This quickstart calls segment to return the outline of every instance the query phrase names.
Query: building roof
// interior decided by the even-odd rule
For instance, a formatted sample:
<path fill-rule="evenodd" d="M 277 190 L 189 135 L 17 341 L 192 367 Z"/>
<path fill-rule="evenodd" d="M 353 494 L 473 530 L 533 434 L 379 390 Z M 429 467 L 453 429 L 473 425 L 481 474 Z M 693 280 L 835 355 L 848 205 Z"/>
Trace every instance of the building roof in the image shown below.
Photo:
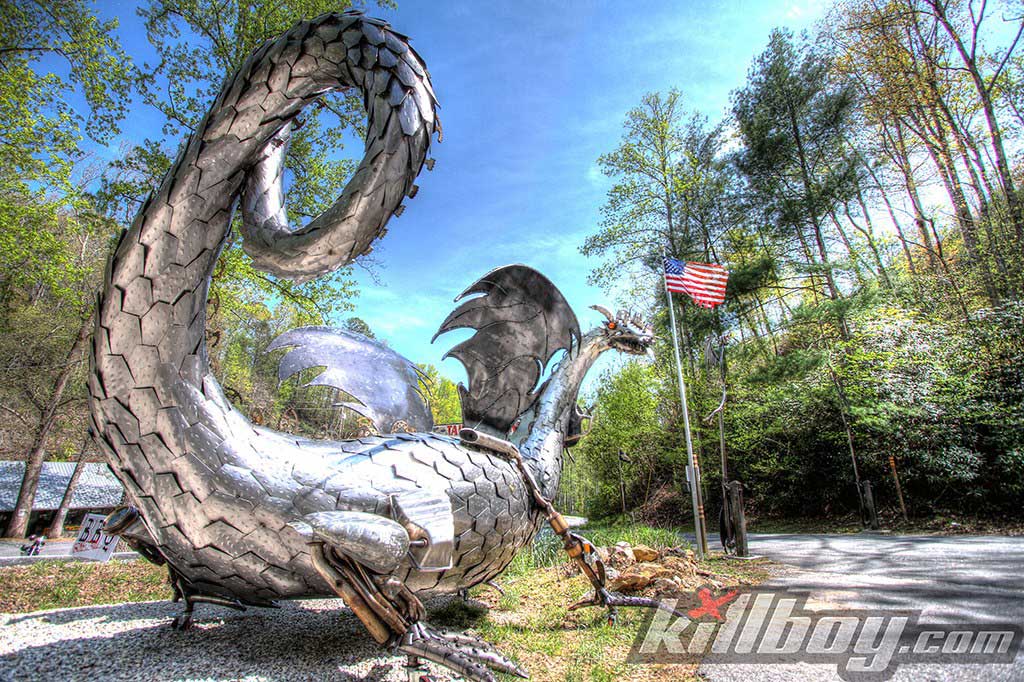
<path fill-rule="evenodd" d="M 103 509 L 118 506 L 122 498 L 123 488 L 106 463 L 84 463 L 84 468 L 72 497 L 70 509 Z M 75 462 L 44 462 L 33 507 L 33 511 L 56 510 L 66 490 L 75 466 Z M 14 509 L 25 470 L 25 461 L 0 461 L 0 512 L 8 512 Z"/>

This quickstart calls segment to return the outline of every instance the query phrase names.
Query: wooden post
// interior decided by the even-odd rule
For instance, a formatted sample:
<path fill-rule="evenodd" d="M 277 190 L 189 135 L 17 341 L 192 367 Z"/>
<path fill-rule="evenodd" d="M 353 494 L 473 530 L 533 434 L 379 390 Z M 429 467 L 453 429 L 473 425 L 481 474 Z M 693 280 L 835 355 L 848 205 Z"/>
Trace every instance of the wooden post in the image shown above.
<path fill-rule="evenodd" d="M 735 537 L 735 546 L 736 556 L 743 557 L 749 556 L 746 527 L 745 522 L 745 515 L 743 509 L 743 501 L 742 484 L 738 481 L 733 481 L 728 486 L 730 507 L 732 512 L 732 520 Z"/>
<path fill-rule="evenodd" d="M 908 516 L 902 491 L 900 481 L 898 475 L 894 456 L 889 454 L 889 462 L 897 496 L 904 522 L 908 522 Z"/>

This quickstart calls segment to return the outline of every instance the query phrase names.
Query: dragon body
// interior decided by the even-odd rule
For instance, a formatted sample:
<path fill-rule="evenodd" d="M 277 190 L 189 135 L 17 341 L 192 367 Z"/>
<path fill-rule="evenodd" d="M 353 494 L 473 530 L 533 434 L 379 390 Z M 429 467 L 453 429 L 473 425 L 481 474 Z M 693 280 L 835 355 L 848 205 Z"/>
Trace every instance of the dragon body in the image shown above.
<path fill-rule="evenodd" d="M 338 442 L 307 440 L 254 425 L 227 400 L 210 368 L 205 345 L 207 291 L 215 262 L 227 239 L 235 207 L 240 208 L 243 243 L 258 267 L 281 276 L 305 280 L 328 272 L 367 252 L 414 187 L 439 124 L 428 72 L 405 38 L 381 21 L 350 12 L 304 22 L 258 49 L 226 83 L 212 108 L 118 245 L 109 265 L 93 338 L 90 407 L 98 440 L 140 514 L 107 522 L 137 544 L 147 557 L 168 565 L 177 596 L 186 599 L 187 611 L 175 624 L 188 627 L 194 601 L 243 606 L 311 596 L 343 596 L 379 642 L 437 661 L 475 679 L 490 679 L 483 665 L 520 673 L 497 653 L 485 661 L 468 653 L 466 642 L 425 628 L 417 595 L 460 590 L 496 577 L 532 538 L 545 517 L 534 498 L 556 494 L 564 442 L 574 428 L 576 394 L 587 370 L 601 352 L 613 348 L 635 353 L 639 337 L 611 321 L 583 335 L 563 298 L 542 275 L 519 265 L 492 271 L 465 292 L 472 295 L 442 325 L 441 332 L 470 326 L 477 334 L 450 352 L 468 366 L 470 387 L 462 389 L 467 425 L 501 440 L 517 418 L 522 425 L 512 437 L 520 462 L 495 449 L 428 432 L 385 435 Z M 327 92 L 347 88 L 361 89 L 369 116 L 365 158 L 335 205 L 302 229 L 288 228 L 281 183 L 289 130 L 300 110 Z M 567 352 L 541 388 L 535 389 L 544 366 L 560 348 Z M 366 363 L 393 362 L 376 351 L 365 354 Z M 282 338 L 279 348 L 300 343 Z"/>

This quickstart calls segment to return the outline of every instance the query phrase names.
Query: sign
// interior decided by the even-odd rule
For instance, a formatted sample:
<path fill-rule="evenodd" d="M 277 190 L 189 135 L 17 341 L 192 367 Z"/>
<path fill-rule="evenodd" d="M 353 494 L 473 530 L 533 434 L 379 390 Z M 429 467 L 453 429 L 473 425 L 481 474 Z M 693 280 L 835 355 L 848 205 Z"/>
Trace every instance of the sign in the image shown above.
<path fill-rule="evenodd" d="M 439 424 L 434 426 L 434 432 L 445 434 L 449 436 L 458 437 L 460 431 L 463 427 L 463 423 L 454 423 L 450 424 Z"/>
<path fill-rule="evenodd" d="M 110 559 L 118 543 L 118 537 L 105 534 L 102 530 L 105 519 L 105 515 L 89 513 L 84 517 L 77 538 L 71 549 L 71 556 L 78 558 L 105 562 Z"/>

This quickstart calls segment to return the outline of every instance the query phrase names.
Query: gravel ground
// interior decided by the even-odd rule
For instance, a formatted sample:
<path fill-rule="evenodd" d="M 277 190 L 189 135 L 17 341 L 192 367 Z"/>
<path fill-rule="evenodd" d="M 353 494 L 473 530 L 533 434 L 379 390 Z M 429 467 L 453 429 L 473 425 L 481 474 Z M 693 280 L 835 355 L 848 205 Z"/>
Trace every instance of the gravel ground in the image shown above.
<path fill-rule="evenodd" d="M 190 632 L 170 630 L 169 621 L 182 610 L 180 604 L 151 602 L 63 609 L 25 614 L 0 614 L 0 680 L 247 680 L 322 680 L 384 682 L 406 682 L 405 658 L 386 655 L 367 635 L 356 618 L 337 600 L 309 600 L 284 603 L 280 609 L 251 609 L 244 613 L 209 605 L 196 606 L 197 623 Z M 433 665 L 430 670 L 440 680 L 454 679 Z"/>

